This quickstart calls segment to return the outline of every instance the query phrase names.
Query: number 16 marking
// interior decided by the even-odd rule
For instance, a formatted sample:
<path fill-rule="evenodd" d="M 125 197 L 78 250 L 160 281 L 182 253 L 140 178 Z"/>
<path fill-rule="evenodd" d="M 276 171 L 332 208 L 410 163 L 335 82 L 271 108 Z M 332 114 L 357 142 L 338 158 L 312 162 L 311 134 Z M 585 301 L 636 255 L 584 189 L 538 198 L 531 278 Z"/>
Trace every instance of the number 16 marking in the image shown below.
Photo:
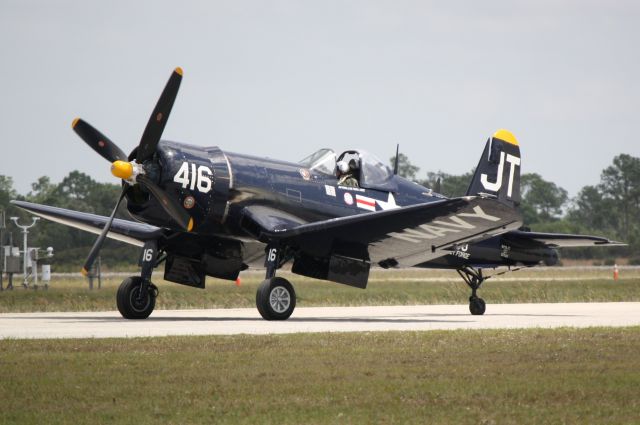
<path fill-rule="evenodd" d="M 154 250 L 150 248 L 148 249 L 146 249 L 143 254 L 143 260 L 144 262 L 148 262 L 152 260 L 153 258 L 153 254 Z"/>
<path fill-rule="evenodd" d="M 275 248 L 271 248 L 269 251 L 267 258 L 267 261 L 270 262 L 275 262 L 277 257 L 277 249 Z"/>

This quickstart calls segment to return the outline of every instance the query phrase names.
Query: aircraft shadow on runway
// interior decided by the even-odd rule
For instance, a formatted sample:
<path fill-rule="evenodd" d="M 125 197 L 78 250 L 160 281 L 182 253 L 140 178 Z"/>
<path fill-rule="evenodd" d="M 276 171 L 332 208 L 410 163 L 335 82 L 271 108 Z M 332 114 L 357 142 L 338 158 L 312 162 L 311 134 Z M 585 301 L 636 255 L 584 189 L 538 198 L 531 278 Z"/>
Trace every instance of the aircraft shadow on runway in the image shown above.
<path fill-rule="evenodd" d="M 484 317 L 498 316 L 505 317 L 580 317 L 585 317 L 584 315 L 566 314 L 532 314 L 512 313 L 488 314 L 484 316 L 473 316 L 465 314 L 430 313 L 432 314 L 411 314 L 395 315 L 391 317 L 299 317 L 292 316 L 286 322 L 303 323 L 320 323 L 324 322 L 341 323 L 467 323 L 474 320 L 480 320 Z M 53 320 L 61 322 L 75 321 L 80 322 L 122 322 L 131 323 L 132 325 L 153 322 L 262 322 L 261 317 L 190 317 L 186 316 L 170 317 L 150 317 L 143 321 L 132 321 L 119 317 L 89 316 L 74 317 L 54 316 L 39 316 L 37 317 L 21 317 L 20 320 Z"/>

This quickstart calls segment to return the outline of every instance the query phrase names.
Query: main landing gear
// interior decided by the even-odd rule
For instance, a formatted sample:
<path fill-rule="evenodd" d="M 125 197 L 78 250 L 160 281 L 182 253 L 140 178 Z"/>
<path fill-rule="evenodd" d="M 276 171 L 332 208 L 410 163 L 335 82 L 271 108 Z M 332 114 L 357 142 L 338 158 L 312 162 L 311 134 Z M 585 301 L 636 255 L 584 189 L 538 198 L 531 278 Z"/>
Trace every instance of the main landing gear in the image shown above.
<path fill-rule="evenodd" d="M 260 284 L 256 294 L 256 306 L 261 316 L 266 320 L 285 320 L 289 318 L 295 309 L 296 303 L 296 295 L 293 286 L 284 278 L 275 276 L 275 272 L 282 264 L 278 248 L 272 247 L 268 250 L 266 263 L 267 269 L 265 280 Z"/>
<path fill-rule="evenodd" d="M 486 308 L 486 303 L 482 298 L 478 297 L 476 293 L 485 279 L 482 274 L 482 270 L 480 269 L 476 270 L 475 268 L 469 266 L 465 266 L 462 268 L 457 270 L 458 273 L 472 290 L 472 293 L 469 299 L 469 309 L 472 315 L 484 315 Z"/>
<path fill-rule="evenodd" d="M 133 276 L 124 280 L 121 284 L 117 292 L 117 307 L 122 316 L 127 319 L 145 319 L 151 314 L 154 309 L 156 300 L 158 293 L 158 288 L 153 284 L 149 282 L 143 286 L 143 280 L 141 277 Z"/>
<path fill-rule="evenodd" d="M 127 319 L 146 319 L 153 312 L 158 293 L 158 289 L 150 280 L 153 269 L 156 265 L 157 249 L 157 245 L 156 241 L 147 241 L 143 247 L 142 256 L 142 266 L 141 277 L 133 276 L 126 279 L 122 282 L 118 290 L 116 299 L 118 309 L 122 316 Z"/>

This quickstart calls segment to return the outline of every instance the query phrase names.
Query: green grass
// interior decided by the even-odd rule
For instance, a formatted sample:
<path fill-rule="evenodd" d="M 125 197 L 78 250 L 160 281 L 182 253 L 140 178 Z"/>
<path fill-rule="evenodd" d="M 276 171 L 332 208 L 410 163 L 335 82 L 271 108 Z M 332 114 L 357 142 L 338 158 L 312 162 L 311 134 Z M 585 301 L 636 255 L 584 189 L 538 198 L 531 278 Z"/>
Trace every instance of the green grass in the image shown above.
<path fill-rule="evenodd" d="M 637 423 L 640 417 L 640 355 L 640 328 L 597 329 L 453 331 L 340 334 L 308 334 L 265 336 L 225 336 L 90 340 L 0 340 L 0 424 L 62 424 L 245 423 L 286 424 L 345 423 L 361 424 L 382 423 L 530 424 L 551 423 Z"/>
<path fill-rule="evenodd" d="M 363 290 L 333 283 L 309 279 L 288 273 L 280 273 L 294 284 L 298 297 L 298 306 L 316 306 L 450 304 L 466 303 L 470 291 L 455 272 L 409 270 L 405 271 L 373 271 L 367 290 Z M 543 302 L 640 301 L 640 270 L 622 270 L 620 280 L 614 282 L 608 270 L 567 270 L 558 268 L 535 271 L 520 271 L 487 281 L 479 293 L 488 303 Z M 115 309 L 115 293 L 122 278 L 113 278 L 103 281 L 103 289 L 90 291 L 85 280 L 67 278 L 53 281 L 48 291 L 17 289 L 0 293 L 0 312 L 59 311 L 102 311 Z M 243 273 L 241 287 L 235 286 L 233 282 L 209 279 L 205 290 L 187 287 L 154 279 L 161 290 L 156 309 L 253 307 L 255 303 L 255 292 L 263 276 L 259 273 Z"/>

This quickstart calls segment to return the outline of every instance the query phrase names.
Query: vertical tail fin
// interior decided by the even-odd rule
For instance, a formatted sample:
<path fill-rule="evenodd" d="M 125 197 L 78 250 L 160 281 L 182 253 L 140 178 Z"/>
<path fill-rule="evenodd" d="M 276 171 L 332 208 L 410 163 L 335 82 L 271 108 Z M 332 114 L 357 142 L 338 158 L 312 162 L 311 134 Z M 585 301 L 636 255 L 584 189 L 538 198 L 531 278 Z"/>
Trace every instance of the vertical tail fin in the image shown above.
<path fill-rule="evenodd" d="M 507 130 L 501 129 L 488 139 L 472 180 L 467 191 L 467 195 L 487 194 L 495 196 L 502 201 L 517 207 L 520 203 L 520 168 L 521 162 L 519 145 L 514 135 Z"/>

